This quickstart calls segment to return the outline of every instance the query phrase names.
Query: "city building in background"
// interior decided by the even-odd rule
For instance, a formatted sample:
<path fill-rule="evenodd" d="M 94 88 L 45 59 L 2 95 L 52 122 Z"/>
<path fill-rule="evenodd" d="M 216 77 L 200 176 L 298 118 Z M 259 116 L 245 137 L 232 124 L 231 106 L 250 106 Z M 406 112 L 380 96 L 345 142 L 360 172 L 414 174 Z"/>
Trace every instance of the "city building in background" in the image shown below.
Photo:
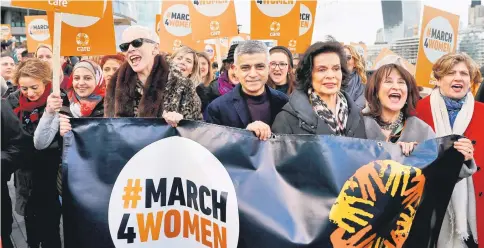
<path fill-rule="evenodd" d="M 417 60 L 419 43 L 419 36 L 413 36 L 415 37 L 408 38 L 404 38 L 396 40 L 391 44 L 390 49 L 391 50 L 405 59 L 410 63 L 415 65 Z"/>
<path fill-rule="evenodd" d="M 484 66 L 484 6 L 481 5 L 481 1 L 472 1 L 469 11 L 468 25 L 465 29 L 460 29 L 458 37 L 458 50 L 467 53 L 480 66 Z"/>
<path fill-rule="evenodd" d="M 22 42 L 26 40 L 25 16 L 34 15 L 45 15 L 46 13 L 45 11 L 28 9 L 14 6 L 11 5 L 10 1 L 1 1 L 1 24 L 11 24 L 11 30 L 12 36 L 16 38 L 17 41 Z"/>
<path fill-rule="evenodd" d="M 409 1 L 395 0 L 381 0 L 382 8 L 384 31 L 384 35 L 385 41 L 390 43 L 396 40 L 404 38 L 408 38 L 418 36 L 418 28 L 420 23 L 422 4 L 422 0 Z"/>

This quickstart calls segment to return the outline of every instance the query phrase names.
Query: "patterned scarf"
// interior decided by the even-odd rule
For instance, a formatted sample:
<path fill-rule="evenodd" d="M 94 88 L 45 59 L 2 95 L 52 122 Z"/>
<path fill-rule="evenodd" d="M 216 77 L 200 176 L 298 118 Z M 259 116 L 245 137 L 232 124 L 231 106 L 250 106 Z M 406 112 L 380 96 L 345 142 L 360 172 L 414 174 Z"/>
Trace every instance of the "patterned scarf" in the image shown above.
<path fill-rule="evenodd" d="M 451 128 L 453 128 L 455 121 L 459 112 L 462 108 L 465 102 L 466 98 L 466 97 L 463 98 L 459 100 L 454 100 L 445 96 L 442 95 L 449 117 Z"/>
<path fill-rule="evenodd" d="M 34 111 L 46 105 L 47 99 L 51 92 L 52 86 L 53 84 L 49 83 L 45 86 L 45 90 L 39 99 L 35 101 L 31 101 L 25 96 L 20 92 L 19 99 L 19 106 L 14 109 L 14 113 L 19 117 L 20 121 L 24 124 L 27 124 L 24 122 L 33 122 L 33 123 L 37 122 L 40 118 L 39 114 L 42 114 L 38 111 Z M 24 113 L 30 113 L 24 120 Z"/>
<path fill-rule="evenodd" d="M 228 75 L 228 71 L 227 71 L 223 73 L 222 73 L 218 79 L 218 86 L 220 95 L 223 95 L 231 91 L 235 86 L 230 81 Z"/>
<path fill-rule="evenodd" d="M 308 94 L 311 103 L 316 114 L 327 123 L 330 128 L 336 135 L 340 136 L 344 136 L 346 133 L 346 126 L 349 113 L 347 100 L 344 95 L 340 92 L 337 93 L 336 109 L 337 115 L 335 116 L 332 111 L 328 108 L 327 104 L 316 94 L 312 88 L 308 89 Z"/>
<path fill-rule="evenodd" d="M 74 118 L 89 117 L 92 113 L 94 109 L 103 99 L 105 95 L 106 86 L 103 77 L 101 68 L 96 64 L 92 63 L 85 60 L 77 63 L 75 67 L 71 76 L 68 91 L 68 96 L 70 103 L 70 110 Z M 92 72 L 94 77 L 96 81 L 96 85 L 92 93 L 88 97 L 84 98 L 79 97 L 75 91 L 73 87 L 73 76 L 76 69 L 81 67 L 85 68 Z"/>

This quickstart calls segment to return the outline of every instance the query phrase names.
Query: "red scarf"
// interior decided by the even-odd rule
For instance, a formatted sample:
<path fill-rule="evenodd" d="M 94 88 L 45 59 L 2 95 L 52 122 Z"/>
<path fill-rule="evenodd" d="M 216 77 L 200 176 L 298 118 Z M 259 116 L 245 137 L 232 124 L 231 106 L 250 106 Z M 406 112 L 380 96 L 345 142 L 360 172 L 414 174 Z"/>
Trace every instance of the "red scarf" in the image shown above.
<path fill-rule="evenodd" d="M 23 122 L 22 118 L 24 114 L 24 112 L 32 112 L 36 109 L 46 105 L 47 99 L 51 92 L 52 87 L 51 83 L 48 83 L 45 87 L 45 89 L 43 93 L 39 99 L 35 101 L 31 101 L 21 92 L 20 91 L 19 98 L 19 105 L 18 107 L 14 109 L 15 114 L 19 117 L 22 122 Z M 36 122 L 38 120 L 38 116 L 37 118 L 30 118 L 32 122 Z"/>
<path fill-rule="evenodd" d="M 76 116 L 74 112 L 76 108 L 80 108 L 80 112 L 81 116 L 79 117 L 89 117 L 92 113 L 94 109 L 103 99 L 105 95 L 106 86 L 103 78 L 101 76 L 100 80 L 101 80 L 100 84 L 97 84 L 94 90 L 88 98 L 82 99 L 75 93 L 72 82 L 73 78 L 73 74 L 72 74 L 69 81 L 68 96 L 70 103 L 71 111 L 75 118 Z"/>

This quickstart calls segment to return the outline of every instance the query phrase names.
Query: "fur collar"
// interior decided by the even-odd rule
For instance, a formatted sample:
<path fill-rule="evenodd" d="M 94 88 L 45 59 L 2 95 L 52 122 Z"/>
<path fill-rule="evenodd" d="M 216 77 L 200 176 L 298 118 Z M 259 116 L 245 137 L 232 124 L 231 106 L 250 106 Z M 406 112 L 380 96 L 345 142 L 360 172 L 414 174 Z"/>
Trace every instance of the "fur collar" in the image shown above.
<path fill-rule="evenodd" d="M 137 74 L 132 69 L 127 60 L 118 70 L 116 74 L 112 78 L 107 87 L 104 105 L 104 117 L 134 117 L 134 101 L 136 86 L 136 82 L 138 81 Z M 161 55 L 157 55 L 154 60 L 153 68 L 144 87 L 143 96 L 138 107 L 138 117 L 161 117 L 163 110 L 163 100 L 165 87 L 168 79 L 169 67 L 165 57 Z"/>

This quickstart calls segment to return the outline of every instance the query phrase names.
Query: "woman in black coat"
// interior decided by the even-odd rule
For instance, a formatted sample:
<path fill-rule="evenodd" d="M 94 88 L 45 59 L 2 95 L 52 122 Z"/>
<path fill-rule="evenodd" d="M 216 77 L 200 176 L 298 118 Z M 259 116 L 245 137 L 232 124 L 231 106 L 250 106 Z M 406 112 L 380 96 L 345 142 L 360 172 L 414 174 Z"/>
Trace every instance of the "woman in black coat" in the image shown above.
<path fill-rule="evenodd" d="M 8 100 L 28 137 L 24 145 L 29 147 L 29 153 L 25 158 L 29 160 L 19 164 L 19 169 L 15 172 L 17 188 L 16 212 L 24 216 L 27 234 L 27 242 L 30 247 L 45 247 L 60 248 L 60 204 L 56 187 L 57 183 L 56 179 L 59 166 L 61 162 L 61 142 L 59 134 L 46 149 L 39 151 L 33 149 L 32 137 L 47 107 L 47 99 L 52 88 L 51 80 L 52 74 L 49 64 L 38 59 L 27 59 L 19 64 L 12 81 L 19 89 L 8 96 Z M 61 92 L 61 105 L 68 106 L 69 102 L 65 93 Z"/>
<path fill-rule="evenodd" d="M 282 111 L 276 117 L 272 129 L 274 133 L 285 134 L 316 134 L 345 136 L 359 138 L 366 138 L 364 123 L 359 109 L 347 94 L 341 91 L 341 87 L 348 75 L 348 71 L 346 63 L 344 50 L 339 42 L 318 42 L 309 47 L 301 61 L 296 72 L 297 82 L 297 88 L 291 95 L 288 103 L 284 106 Z"/>

